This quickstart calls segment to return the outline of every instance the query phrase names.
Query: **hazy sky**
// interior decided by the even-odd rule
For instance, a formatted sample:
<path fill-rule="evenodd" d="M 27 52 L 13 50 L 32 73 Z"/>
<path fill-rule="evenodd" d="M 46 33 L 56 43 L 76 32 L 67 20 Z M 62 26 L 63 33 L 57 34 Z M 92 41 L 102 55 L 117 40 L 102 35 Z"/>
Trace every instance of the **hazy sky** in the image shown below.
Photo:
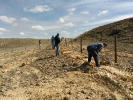
<path fill-rule="evenodd" d="M 70 37 L 76 37 L 84 32 L 85 32 L 94 28 L 100 26 L 117 21 L 127 18 L 133 17 L 133 0 L 0 0 L 0 38 L 42 38 L 46 39 L 47 38 L 51 38 L 52 35 L 57 35 L 55 34 L 60 33 L 60 37 L 72 38 Z"/>

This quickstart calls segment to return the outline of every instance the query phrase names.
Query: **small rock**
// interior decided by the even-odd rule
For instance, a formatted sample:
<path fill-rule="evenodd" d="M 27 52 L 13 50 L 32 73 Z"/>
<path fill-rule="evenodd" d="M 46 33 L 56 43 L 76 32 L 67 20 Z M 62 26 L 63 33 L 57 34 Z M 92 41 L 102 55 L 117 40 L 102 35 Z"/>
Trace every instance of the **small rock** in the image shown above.
<path fill-rule="evenodd" d="M 133 88 L 129 88 L 129 90 L 133 91 Z"/>
<path fill-rule="evenodd" d="M 89 99 L 89 97 L 84 98 L 87 99 Z"/>
<path fill-rule="evenodd" d="M 3 68 L 2 64 L 1 66 L 0 64 L 0 68 Z"/>
<path fill-rule="evenodd" d="M 21 63 L 23 64 L 19 67 L 22 67 L 26 65 L 25 63 Z"/>
<path fill-rule="evenodd" d="M 85 93 L 82 89 L 81 93 L 85 94 Z"/>
<path fill-rule="evenodd" d="M 40 86 L 38 83 L 34 86 Z"/>
<path fill-rule="evenodd" d="M 73 66 L 78 66 L 78 64 L 77 63 L 73 63 Z"/>
<path fill-rule="evenodd" d="M 71 95 L 72 94 L 69 90 L 68 94 Z"/>
<path fill-rule="evenodd" d="M 64 64 L 61 66 L 64 67 L 68 65 Z"/>
<path fill-rule="evenodd" d="M 68 100 L 68 98 L 66 97 L 64 97 L 63 100 Z"/>

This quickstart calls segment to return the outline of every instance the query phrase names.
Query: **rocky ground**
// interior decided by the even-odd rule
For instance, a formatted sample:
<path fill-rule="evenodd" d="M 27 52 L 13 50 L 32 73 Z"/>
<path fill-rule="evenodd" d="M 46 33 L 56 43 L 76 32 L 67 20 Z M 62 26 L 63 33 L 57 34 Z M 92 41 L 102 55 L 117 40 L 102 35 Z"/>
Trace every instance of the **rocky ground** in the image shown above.
<path fill-rule="evenodd" d="M 109 61 L 101 61 L 101 66 L 102 67 L 98 68 L 94 66 L 94 62 L 92 61 L 91 65 L 88 65 L 87 60 L 87 55 L 76 52 L 67 48 L 61 48 L 61 55 L 59 56 L 55 56 L 55 50 L 54 50 L 49 47 L 38 50 L 40 49 L 35 49 L 24 51 L 10 53 L 6 53 L 0 54 L 0 100 L 133 100 L 133 72 L 132 63 L 130 62 L 124 64 L 126 65 L 119 64 L 115 64 Z"/>

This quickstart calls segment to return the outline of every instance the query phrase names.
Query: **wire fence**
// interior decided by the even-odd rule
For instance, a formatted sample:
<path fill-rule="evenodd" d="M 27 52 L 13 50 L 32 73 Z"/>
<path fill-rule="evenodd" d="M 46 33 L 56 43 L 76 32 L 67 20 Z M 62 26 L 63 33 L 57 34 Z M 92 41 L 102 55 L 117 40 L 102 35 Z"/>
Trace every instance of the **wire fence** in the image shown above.
<path fill-rule="evenodd" d="M 125 64 L 129 65 L 130 62 L 130 66 L 133 66 L 133 34 L 127 35 L 127 32 L 125 33 L 126 35 L 124 36 L 118 35 L 112 36 L 107 40 L 106 40 L 108 47 L 107 45 L 107 49 L 103 49 L 100 54 L 100 59 L 105 59 L 115 63 L 124 64 L 126 66 Z M 39 47 L 38 40 L 35 40 L 34 43 L 30 44 L 29 43 L 34 41 L 32 40 L 28 41 L 28 43 L 24 40 L 19 40 L 15 41 L 11 39 L 11 40 L 2 41 L 5 39 L 0 39 L 0 53 L 7 52 L 12 52 L 25 51 L 31 49 L 39 49 Z M 78 52 L 83 54 L 88 55 L 87 48 L 88 44 L 92 43 L 93 42 L 99 42 L 95 40 L 92 41 L 91 39 L 86 39 L 86 37 L 81 37 L 79 38 L 65 38 L 60 42 L 61 47 L 65 47 L 65 48 L 73 50 L 74 52 Z M 42 40 L 42 47 L 40 48 L 46 48 L 46 47 L 48 44 L 51 48 L 51 43 L 50 39 L 46 41 L 44 40 Z M 27 43 L 27 46 L 25 46 L 26 44 Z M 13 41 L 15 42 L 12 42 Z"/>
<path fill-rule="evenodd" d="M 100 54 L 100 58 L 108 60 L 111 62 L 117 63 L 122 65 L 123 67 L 123 65 L 128 66 L 133 66 L 133 35 L 127 35 L 127 36 L 122 38 L 118 35 L 113 35 L 115 36 L 110 37 L 109 41 L 107 41 L 107 46 L 108 44 L 107 48 L 103 49 Z M 62 46 L 64 46 L 69 49 L 71 48 L 74 51 L 88 55 L 86 54 L 88 54 L 87 49 L 88 44 L 92 43 L 91 42 L 91 40 L 88 40 L 84 37 L 80 37 L 79 39 L 65 38 L 63 44 L 62 42 Z M 92 41 L 95 42 L 97 41 Z"/>

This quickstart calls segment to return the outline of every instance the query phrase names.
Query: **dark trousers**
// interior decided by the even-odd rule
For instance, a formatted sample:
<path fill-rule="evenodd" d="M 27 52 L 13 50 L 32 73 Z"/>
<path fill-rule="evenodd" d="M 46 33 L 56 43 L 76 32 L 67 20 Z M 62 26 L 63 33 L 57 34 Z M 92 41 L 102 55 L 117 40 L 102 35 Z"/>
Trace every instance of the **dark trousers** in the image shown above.
<path fill-rule="evenodd" d="M 92 48 L 91 47 L 87 47 L 88 55 L 88 62 L 91 62 L 91 58 L 93 57 L 96 65 L 98 67 L 100 67 L 99 63 L 98 56 L 97 52 Z"/>
<path fill-rule="evenodd" d="M 60 52 L 60 48 L 58 43 L 56 46 L 55 44 L 56 50 L 56 56 L 59 56 Z"/>

